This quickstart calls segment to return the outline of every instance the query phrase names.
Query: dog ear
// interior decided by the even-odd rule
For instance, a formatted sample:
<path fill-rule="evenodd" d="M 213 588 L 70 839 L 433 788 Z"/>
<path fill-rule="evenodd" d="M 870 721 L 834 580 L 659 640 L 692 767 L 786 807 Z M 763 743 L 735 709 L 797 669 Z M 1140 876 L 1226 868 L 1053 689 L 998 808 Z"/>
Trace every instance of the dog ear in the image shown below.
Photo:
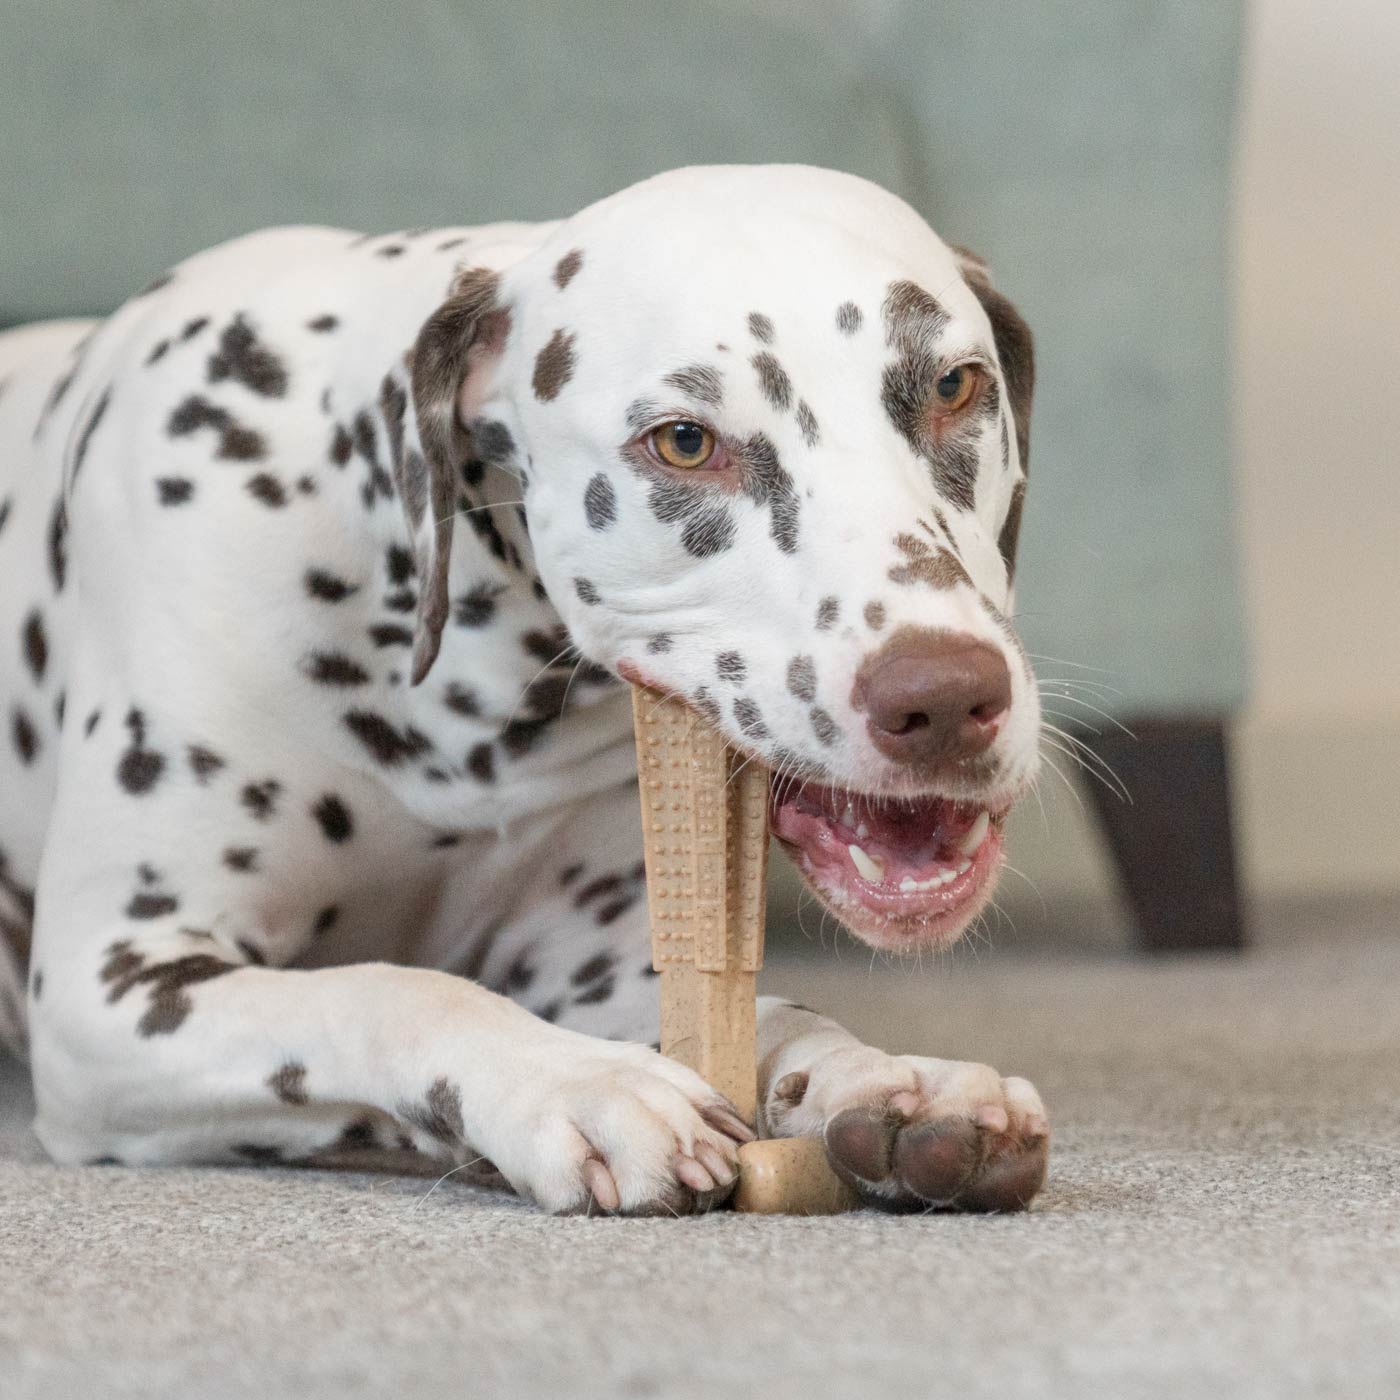
<path fill-rule="evenodd" d="M 1010 301 L 992 286 L 990 270 L 985 260 L 964 247 L 952 245 L 964 279 L 977 297 L 989 319 L 1006 388 L 1015 431 L 1022 476 L 1014 485 L 1009 509 L 998 540 L 999 549 L 1006 563 L 1009 578 L 1013 573 L 1028 466 L 1030 420 L 1035 376 L 1033 336 L 1028 325 Z"/>
<path fill-rule="evenodd" d="M 461 465 L 472 457 L 471 436 L 465 425 L 464 403 L 483 396 L 487 367 L 499 358 L 509 327 L 509 312 L 499 305 L 500 274 L 481 267 L 460 273 L 446 299 L 423 325 L 411 354 L 412 395 L 422 458 L 406 452 L 400 488 L 413 542 L 420 583 L 412 663 L 412 682 L 416 685 L 425 677 L 437 655 L 449 607 L 448 578 L 457 476 Z"/>

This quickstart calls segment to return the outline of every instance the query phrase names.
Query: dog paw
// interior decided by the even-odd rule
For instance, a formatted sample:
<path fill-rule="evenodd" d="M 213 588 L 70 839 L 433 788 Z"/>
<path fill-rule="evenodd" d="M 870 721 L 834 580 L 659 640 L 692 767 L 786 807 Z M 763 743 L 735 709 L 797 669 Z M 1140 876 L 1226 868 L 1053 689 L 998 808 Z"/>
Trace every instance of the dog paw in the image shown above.
<path fill-rule="evenodd" d="M 737 1147 L 754 1136 L 731 1104 L 691 1071 L 644 1046 L 593 1041 L 577 1035 L 565 1054 L 534 1074 L 520 1090 L 489 1156 L 517 1192 L 557 1214 L 683 1215 L 705 1211 L 729 1198 L 737 1181 Z"/>
<path fill-rule="evenodd" d="M 766 1121 L 776 1136 L 821 1136 L 833 1168 L 871 1206 L 888 1210 L 947 1208 L 976 1211 L 1024 1210 L 1045 1183 L 1050 1135 L 1047 1117 L 1036 1089 L 1024 1078 L 1004 1078 L 986 1065 L 909 1056 L 893 1056 L 866 1046 L 829 1051 L 807 1070 L 786 1075 L 771 1086 L 765 1106 Z"/>

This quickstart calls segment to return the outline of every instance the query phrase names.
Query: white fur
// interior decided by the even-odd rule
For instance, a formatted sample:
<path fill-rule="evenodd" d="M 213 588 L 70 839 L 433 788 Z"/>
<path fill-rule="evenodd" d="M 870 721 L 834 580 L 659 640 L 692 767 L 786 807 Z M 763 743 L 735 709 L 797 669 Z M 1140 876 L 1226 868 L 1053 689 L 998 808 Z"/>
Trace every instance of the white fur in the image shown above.
<path fill-rule="evenodd" d="M 865 181 L 802 167 L 721 167 L 661 175 L 560 222 L 363 237 L 320 227 L 259 232 L 194 257 L 104 322 L 29 328 L 0 337 L 0 621 L 2 718 L 38 741 L 28 761 L 0 734 L 0 918 L 20 937 L 36 890 L 27 1018 L 42 1141 L 58 1159 L 151 1162 L 316 1156 L 358 1115 L 357 1148 L 405 1146 L 442 1161 L 484 1153 L 514 1186 L 553 1210 L 587 1203 L 589 1156 L 607 1161 L 623 1209 L 643 1209 L 677 1188 L 674 1157 L 703 1141 L 730 1155 L 702 1083 L 645 1048 L 582 1036 L 651 1040 L 655 1013 L 636 863 L 640 856 L 626 687 L 575 676 L 563 718 L 523 735 L 522 692 L 547 666 L 541 636 L 611 672 L 628 662 L 685 695 L 709 687 L 732 738 L 751 747 L 714 672 L 716 653 L 739 651 L 773 744 L 861 790 L 907 788 L 849 703 L 853 674 L 878 641 L 859 621 L 866 600 L 883 600 L 890 630 L 906 622 L 970 633 L 1006 651 L 1015 691 L 999 742 L 1001 786 L 983 800 L 1010 800 L 1034 773 L 1038 712 L 1031 674 L 980 598 L 1010 613 L 1010 582 L 995 543 L 1021 463 L 1004 468 L 990 433 L 973 512 L 942 505 L 975 589 L 891 589 L 892 538 L 933 505 L 929 476 L 880 406 L 880 372 L 889 356 L 879 310 L 892 280 L 913 279 L 948 309 L 947 345 L 995 358 L 989 322 L 952 253 L 905 204 Z M 431 533 L 375 482 L 365 454 L 334 461 L 335 432 L 372 422 L 379 466 L 393 470 L 380 394 L 386 377 L 411 391 L 405 356 L 462 269 L 496 268 L 510 333 L 465 391 L 472 413 L 507 428 L 516 449 L 469 493 L 514 557 L 498 559 L 462 512 L 453 523 L 450 620 L 427 680 L 412 687 L 407 647 L 371 641 L 371 629 L 415 624 L 388 559 Z M 698 362 L 721 372 L 723 430 L 770 437 L 800 497 L 798 550 L 776 548 L 766 507 L 736 497 L 732 546 L 697 560 L 648 506 L 649 481 L 618 458 L 629 404 L 693 409 L 664 376 Z M 769 348 L 820 425 L 817 447 L 763 398 L 749 358 Z M 792 653 L 811 655 L 839 738 L 821 747 L 784 677 Z M 239 317 L 286 376 L 280 393 L 217 366 Z M 823 1116 L 898 1091 L 908 1074 L 893 1062 L 822 1093 Z M 552 401 L 531 390 L 536 356 L 558 329 L 574 336 L 575 369 Z M 785 1007 L 764 1009 L 768 1051 L 815 1074 L 829 1046 L 805 1055 Z M 387 763 L 344 720 L 350 710 L 376 714 L 408 747 Z M 161 991 L 162 967 L 179 958 L 223 959 L 236 970 Z M 599 470 L 615 489 L 615 524 L 589 529 L 581 498 Z M 432 1131 L 422 1108 L 442 1080 L 461 1114 L 461 1132 Z M 364 680 L 310 681 L 318 656 L 348 657 Z M 258 459 L 218 454 L 227 424 L 264 441 Z M 9 955 L 8 1027 L 20 1037 L 19 959 Z M 52 522 L 64 502 L 64 586 L 53 577 Z M 838 336 L 833 313 L 846 300 L 864 309 L 860 331 Z M 310 595 L 311 570 L 352 590 L 338 601 Z M 44 633 L 42 670 L 22 650 L 33 613 Z M 286 1066 L 304 1070 L 304 1088 L 279 1097 L 271 1081 Z M 819 631 L 813 619 L 825 596 L 843 600 L 840 623 Z M 757 345 L 745 319 L 754 310 L 772 319 L 772 345 Z M 456 620 L 469 598 L 491 604 L 488 626 Z M 350 816 L 351 832 L 332 840 L 327 798 Z M 561 289 L 554 269 L 575 248 L 583 266 Z M 952 1106 L 967 1113 L 991 1090 L 980 1084 Z M 255 493 L 259 475 L 273 477 L 282 505 Z M 189 482 L 188 499 L 166 503 L 167 482 Z M 403 450 L 421 448 L 410 406 Z M 611 972 L 578 980 L 602 956 Z"/>

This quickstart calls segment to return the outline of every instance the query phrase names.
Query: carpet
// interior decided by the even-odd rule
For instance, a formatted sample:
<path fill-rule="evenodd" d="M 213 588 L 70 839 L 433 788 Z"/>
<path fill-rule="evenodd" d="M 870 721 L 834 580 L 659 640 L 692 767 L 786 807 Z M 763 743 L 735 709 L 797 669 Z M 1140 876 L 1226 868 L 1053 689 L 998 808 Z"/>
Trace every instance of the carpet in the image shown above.
<path fill-rule="evenodd" d="M 27 1128 L 27 1089 L 13 1064 L 0 1081 L 0 1389 L 9 1400 L 91 1397 L 305 1397 L 717 1397 L 1112 1397 L 1342 1398 L 1400 1395 L 1400 907 L 1363 902 L 1344 910 L 1296 906 L 1269 919 L 1247 956 L 1144 961 L 1122 950 L 1087 957 L 969 949 L 919 969 L 873 963 L 852 947 L 780 949 L 766 980 L 891 1048 L 978 1058 L 1033 1077 L 1049 1103 L 1055 1133 L 1049 1187 L 1028 1215 L 776 1220 L 720 1215 L 683 1221 L 549 1220 L 508 1198 L 445 1182 L 267 1169 L 144 1171 L 50 1166 Z"/>

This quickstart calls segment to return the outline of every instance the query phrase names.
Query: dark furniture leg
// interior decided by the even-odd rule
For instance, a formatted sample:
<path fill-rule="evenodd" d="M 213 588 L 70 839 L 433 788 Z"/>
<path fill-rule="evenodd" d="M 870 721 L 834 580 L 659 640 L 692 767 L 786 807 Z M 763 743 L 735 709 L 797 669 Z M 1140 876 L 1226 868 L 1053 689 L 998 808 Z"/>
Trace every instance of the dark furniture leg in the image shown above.
<path fill-rule="evenodd" d="M 1217 719 L 1155 720 L 1128 723 L 1136 739 L 1115 730 L 1082 735 L 1083 741 L 1118 775 L 1131 797 L 1131 804 L 1092 779 L 1085 782 L 1111 846 L 1125 893 L 1136 918 L 1140 947 L 1153 952 L 1240 950 L 1246 944 L 1234 851 L 1225 724 Z"/>

